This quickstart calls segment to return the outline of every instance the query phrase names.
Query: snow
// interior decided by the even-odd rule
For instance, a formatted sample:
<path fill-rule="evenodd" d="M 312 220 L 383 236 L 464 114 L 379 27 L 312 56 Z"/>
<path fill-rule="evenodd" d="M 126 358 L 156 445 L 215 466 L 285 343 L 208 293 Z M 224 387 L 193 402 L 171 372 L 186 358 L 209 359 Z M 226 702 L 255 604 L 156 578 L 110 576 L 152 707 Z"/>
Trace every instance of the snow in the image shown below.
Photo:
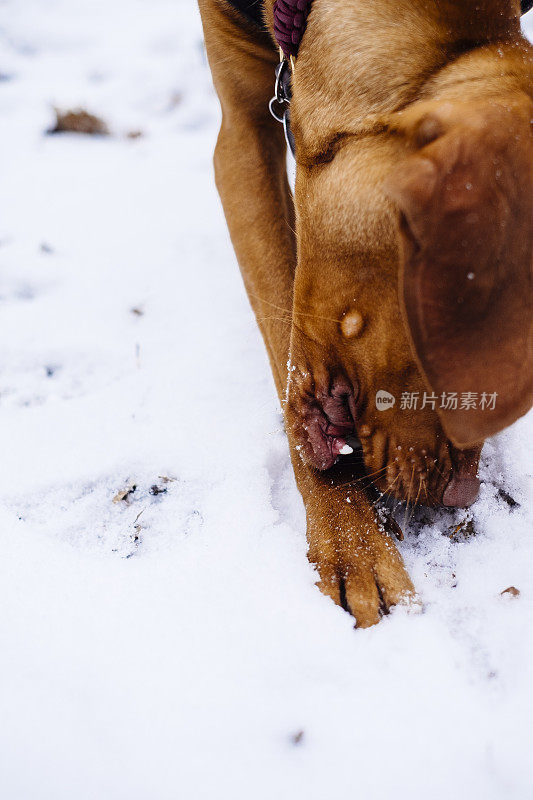
<path fill-rule="evenodd" d="M 369 798 L 531 798 L 533 790 L 530 756 L 533 707 L 533 563 L 531 415 L 485 446 L 482 495 L 471 512 L 441 513 L 413 523 L 400 546 L 425 608 L 421 615 L 398 609 L 373 630 L 353 631 L 353 620 L 314 588 L 315 574 L 307 562 L 303 510 L 292 476 L 281 418 L 263 347 L 248 306 L 213 183 L 211 160 L 219 113 L 202 49 L 200 21 L 193 0 L 4 0 L 1 7 L 0 337 L 3 343 L 0 378 L 2 468 L 0 510 L 0 787 L 4 800 L 124 800 L 365 797 Z M 82 106 L 107 121 L 112 137 L 44 136 L 53 123 L 53 107 Z M 511 585 L 520 595 L 499 594 Z M 477 534 L 468 536 L 470 516 Z"/>

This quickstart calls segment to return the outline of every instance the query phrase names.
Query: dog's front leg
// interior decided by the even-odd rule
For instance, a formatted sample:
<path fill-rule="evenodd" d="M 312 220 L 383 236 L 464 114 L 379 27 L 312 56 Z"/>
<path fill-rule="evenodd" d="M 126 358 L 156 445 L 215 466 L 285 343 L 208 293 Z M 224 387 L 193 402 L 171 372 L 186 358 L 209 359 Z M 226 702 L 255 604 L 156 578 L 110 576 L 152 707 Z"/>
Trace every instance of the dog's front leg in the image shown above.
<path fill-rule="evenodd" d="M 221 104 L 223 117 L 215 154 L 216 179 L 232 240 L 252 306 L 267 348 L 279 396 L 283 403 L 286 387 L 293 287 L 296 258 L 292 202 L 286 177 L 284 140 L 280 127 L 268 114 L 268 101 L 272 93 L 276 53 L 266 35 L 253 31 L 219 0 L 199 0 L 208 56 L 215 85 Z M 383 527 L 366 493 L 349 484 L 349 476 L 337 467 L 323 474 L 304 464 L 289 432 L 289 441 L 296 480 L 306 506 L 310 560 L 318 566 L 321 590 L 353 613 L 360 627 L 377 622 L 381 614 L 414 590 L 394 543 Z"/>
<path fill-rule="evenodd" d="M 248 23 L 221 0 L 199 0 L 207 52 L 213 79 L 222 108 L 222 121 L 214 156 L 215 177 L 231 237 L 249 297 L 266 345 L 278 391 L 284 382 L 291 322 L 292 292 L 296 259 L 292 200 L 287 182 L 285 162 L 285 147 L 281 127 L 270 115 L 268 105 L 274 86 L 274 71 L 278 58 L 268 35 Z"/>
<path fill-rule="evenodd" d="M 330 470 L 320 473 L 299 464 L 291 447 L 298 485 L 304 499 L 307 515 L 308 558 L 317 566 L 320 577 L 319 588 L 337 603 L 353 614 L 358 627 L 367 627 L 375 623 L 395 605 L 408 602 L 414 598 L 414 589 L 399 552 L 391 536 L 394 531 L 390 521 L 381 521 L 364 488 L 369 480 L 354 481 L 352 468 L 338 464 Z"/>

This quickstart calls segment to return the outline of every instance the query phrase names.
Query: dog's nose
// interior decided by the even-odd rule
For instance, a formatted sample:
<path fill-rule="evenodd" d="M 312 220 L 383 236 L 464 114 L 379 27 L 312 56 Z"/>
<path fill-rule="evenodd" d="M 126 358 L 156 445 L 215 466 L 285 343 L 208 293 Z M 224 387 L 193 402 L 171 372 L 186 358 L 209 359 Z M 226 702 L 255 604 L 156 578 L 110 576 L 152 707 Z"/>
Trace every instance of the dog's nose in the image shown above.
<path fill-rule="evenodd" d="M 443 493 L 442 504 L 449 507 L 467 507 L 474 503 L 479 494 L 480 482 L 477 475 L 481 450 L 481 445 L 473 448 L 464 450 L 459 449 L 450 444 L 449 448 L 452 464 L 451 477 Z"/>
<path fill-rule="evenodd" d="M 456 470 L 454 470 L 451 478 L 444 492 L 442 499 L 443 505 L 449 507 L 467 507 L 474 503 L 477 498 L 479 493 L 480 483 L 479 479 L 475 476 L 463 474 Z"/>

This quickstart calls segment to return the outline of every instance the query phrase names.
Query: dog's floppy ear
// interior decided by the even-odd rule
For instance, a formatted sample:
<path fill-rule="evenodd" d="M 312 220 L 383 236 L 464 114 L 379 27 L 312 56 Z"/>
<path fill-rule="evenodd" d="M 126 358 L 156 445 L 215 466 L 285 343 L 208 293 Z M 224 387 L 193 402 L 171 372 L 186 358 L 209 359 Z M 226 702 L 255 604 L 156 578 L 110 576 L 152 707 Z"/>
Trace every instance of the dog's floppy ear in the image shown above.
<path fill-rule="evenodd" d="M 533 139 L 532 135 L 533 103 L 526 96 L 511 103 L 481 102 L 476 106 L 464 104 L 440 104 L 420 115 L 406 119 L 403 133 L 409 136 L 414 152 L 390 175 L 385 189 L 399 207 L 400 243 L 400 296 L 414 352 L 431 391 L 437 396 L 435 404 L 448 437 L 459 447 L 469 446 L 505 428 L 533 406 Z"/>

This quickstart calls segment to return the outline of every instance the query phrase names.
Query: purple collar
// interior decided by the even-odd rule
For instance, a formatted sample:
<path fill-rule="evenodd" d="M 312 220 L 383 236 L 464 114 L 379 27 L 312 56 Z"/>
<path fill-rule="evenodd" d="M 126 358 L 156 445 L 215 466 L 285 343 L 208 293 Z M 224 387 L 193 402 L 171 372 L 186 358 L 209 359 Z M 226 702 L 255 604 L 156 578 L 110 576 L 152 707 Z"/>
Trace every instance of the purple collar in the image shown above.
<path fill-rule="evenodd" d="M 302 37 L 305 31 L 308 15 L 311 9 L 312 0 L 276 0 L 273 7 L 274 17 L 274 26 L 275 38 L 284 55 L 287 60 L 291 56 L 296 57 Z"/>

